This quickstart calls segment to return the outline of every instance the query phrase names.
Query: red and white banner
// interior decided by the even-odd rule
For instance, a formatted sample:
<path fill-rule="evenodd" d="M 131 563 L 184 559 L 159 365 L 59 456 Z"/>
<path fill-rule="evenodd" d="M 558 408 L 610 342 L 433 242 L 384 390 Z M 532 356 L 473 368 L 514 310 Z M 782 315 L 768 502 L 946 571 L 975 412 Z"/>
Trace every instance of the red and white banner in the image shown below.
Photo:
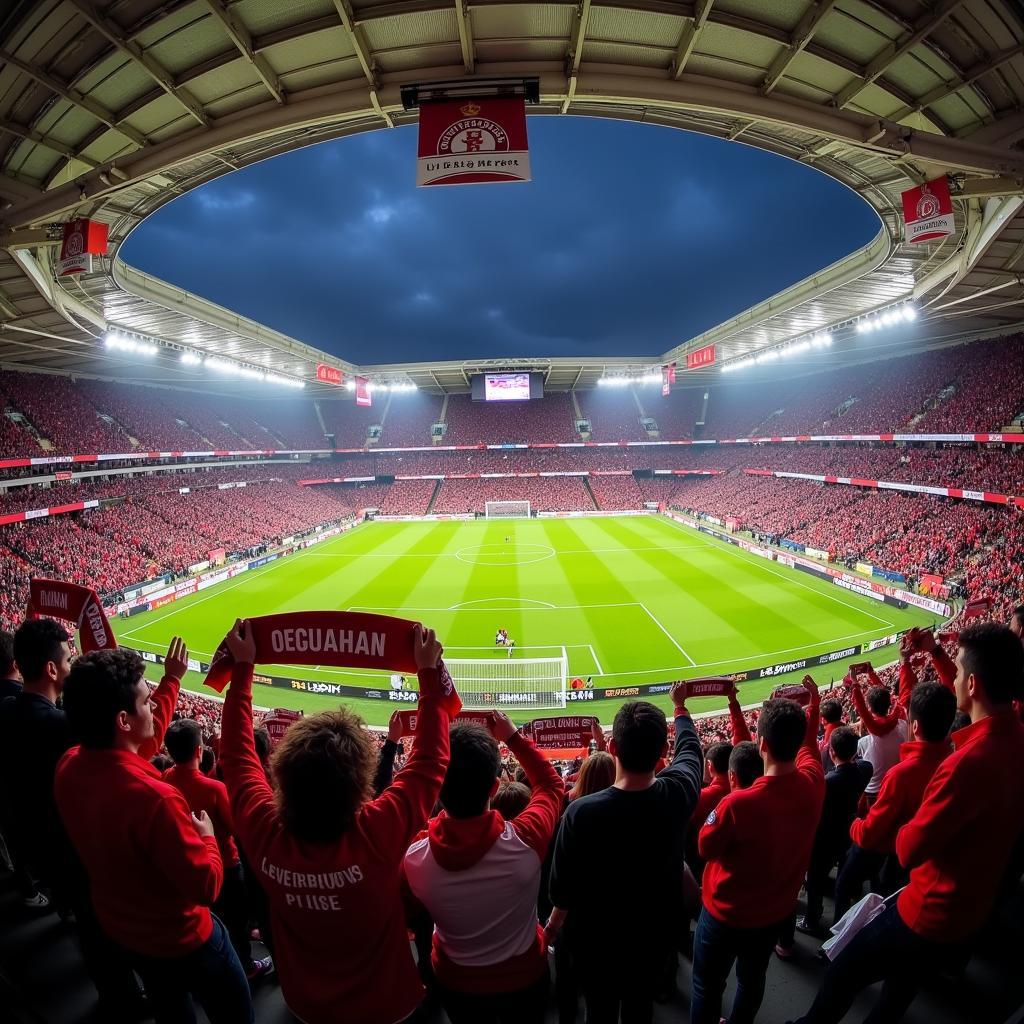
<path fill-rule="evenodd" d="M 791 684 L 778 687 L 773 690 L 771 694 L 772 699 L 782 698 L 794 701 L 805 708 L 810 702 L 810 692 L 800 684 Z"/>
<path fill-rule="evenodd" d="M 674 379 L 674 369 L 667 365 L 662 367 L 662 388 L 661 392 L 663 397 L 667 397 L 670 395 L 671 385 Z"/>
<path fill-rule="evenodd" d="M 288 709 L 277 708 L 262 722 L 270 737 L 272 748 L 276 746 L 292 723 L 302 717 L 302 712 Z"/>
<path fill-rule="evenodd" d="M 947 179 L 944 175 L 902 193 L 905 227 L 905 242 L 910 243 L 919 243 L 951 235 L 955 229 L 953 205 L 950 197 Z"/>
<path fill-rule="evenodd" d="M 419 133 L 417 171 L 417 186 L 531 181 L 525 110 L 525 98 L 521 97 L 428 101 L 419 106 Z"/>
<path fill-rule="evenodd" d="M 491 720 L 491 712 L 485 711 L 459 711 L 454 720 L 454 724 L 461 723 L 469 723 L 479 725 L 489 730 L 489 724 Z M 401 724 L 401 734 L 403 738 L 414 736 L 416 732 L 419 712 L 411 709 L 395 712 Z"/>
<path fill-rule="evenodd" d="M 728 696 L 735 689 L 735 679 L 726 676 L 718 677 L 705 677 L 686 681 L 683 688 L 683 700 L 702 697 L 715 697 Z"/>
<path fill-rule="evenodd" d="M 686 354 L 686 366 L 687 370 L 692 370 L 712 365 L 716 362 L 716 346 L 712 344 Z"/>
<path fill-rule="evenodd" d="M 356 405 L 362 407 L 372 407 L 372 395 L 369 386 L 369 381 L 367 377 L 358 376 L 354 379 L 356 384 L 355 395 Z"/>
<path fill-rule="evenodd" d="M 336 386 L 341 386 L 344 381 L 344 374 L 341 370 L 323 363 L 318 363 L 316 369 L 316 378 L 318 382 L 329 384 Z"/>
<path fill-rule="evenodd" d="M 57 265 L 58 277 L 92 271 L 92 255 L 106 254 L 108 246 L 108 226 L 104 223 L 81 218 L 64 223 L 60 257 Z"/>

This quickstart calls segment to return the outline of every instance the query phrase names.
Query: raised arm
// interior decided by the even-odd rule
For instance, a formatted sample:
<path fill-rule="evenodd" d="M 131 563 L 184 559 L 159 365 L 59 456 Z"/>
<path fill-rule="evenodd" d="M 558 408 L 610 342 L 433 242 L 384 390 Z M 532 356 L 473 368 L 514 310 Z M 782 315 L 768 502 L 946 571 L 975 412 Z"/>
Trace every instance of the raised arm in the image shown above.
<path fill-rule="evenodd" d="M 811 676 L 807 674 L 801 683 L 811 696 L 805 712 L 807 718 L 804 742 L 797 754 L 796 762 L 798 771 L 814 780 L 820 785 L 821 794 L 824 794 L 824 772 L 817 739 L 820 725 L 820 693 L 817 685 Z"/>
<path fill-rule="evenodd" d="M 732 736 L 731 742 L 735 746 L 742 742 L 751 742 L 751 735 L 744 715 L 738 700 L 738 692 L 734 683 L 732 690 L 728 696 L 728 702 Z"/>
<path fill-rule="evenodd" d="M 553 766 L 536 747 L 532 741 L 524 737 L 504 713 L 493 711 L 489 727 L 496 740 L 506 744 L 524 769 L 531 787 L 531 797 L 527 806 L 510 824 L 520 839 L 534 850 L 542 861 L 545 857 L 559 819 L 565 792 L 564 783 Z"/>
<path fill-rule="evenodd" d="M 703 754 L 691 716 L 685 704 L 685 682 L 680 681 L 673 684 L 671 691 L 674 709 L 675 745 L 672 761 L 657 775 L 657 782 L 666 787 L 675 812 L 685 821 L 691 817 L 700 795 L 703 778 Z"/>
<path fill-rule="evenodd" d="M 424 826 L 440 792 L 449 759 L 449 715 L 443 704 L 441 681 L 443 649 L 434 632 L 417 626 L 415 645 L 420 692 L 415 741 L 405 766 L 389 788 L 360 811 L 366 834 L 371 837 L 382 857 L 398 862 L 413 838 Z"/>
<path fill-rule="evenodd" d="M 275 799 L 256 751 L 252 723 L 252 683 L 255 643 L 248 621 L 237 620 L 226 640 L 234 660 L 230 687 L 226 696 L 223 710 L 220 763 L 230 798 L 236 833 L 251 860 L 257 858 L 257 850 L 277 818 Z"/>
<path fill-rule="evenodd" d="M 140 746 L 139 755 L 148 760 L 159 752 L 176 707 L 180 689 L 180 682 L 188 668 L 188 650 L 183 640 L 179 637 L 172 637 L 164 663 L 164 674 L 159 684 L 150 697 L 153 704 L 154 735 Z"/>

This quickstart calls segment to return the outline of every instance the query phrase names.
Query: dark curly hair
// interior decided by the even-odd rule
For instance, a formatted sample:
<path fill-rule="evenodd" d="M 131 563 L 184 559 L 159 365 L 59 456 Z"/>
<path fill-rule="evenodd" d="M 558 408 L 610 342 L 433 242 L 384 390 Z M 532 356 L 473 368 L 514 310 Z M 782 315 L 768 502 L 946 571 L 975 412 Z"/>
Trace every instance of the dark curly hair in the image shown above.
<path fill-rule="evenodd" d="M 85 748 L 104 749 L 113 746 L 115 732 L 115 720 L 121 711 L 135 713 L 138 683 L 144 679 L 144 662 L 137 652 L 124 648 L 93 652 L 79 657 L 73 664 L 63 689 L 63 704 L 72 734 Z"/>
<path fill-rule="evenodd" d="M 278 809 L 285 827 L 298 840 L 310 842 L 329 842 L 337 840 L 351 827 L 362 804 L 371 798 L 377 757 L 377 749 L 361 718 L 346 708 L 299 718 L 290 726 L 271 756 L 271 765 L 277 789 Z"/>

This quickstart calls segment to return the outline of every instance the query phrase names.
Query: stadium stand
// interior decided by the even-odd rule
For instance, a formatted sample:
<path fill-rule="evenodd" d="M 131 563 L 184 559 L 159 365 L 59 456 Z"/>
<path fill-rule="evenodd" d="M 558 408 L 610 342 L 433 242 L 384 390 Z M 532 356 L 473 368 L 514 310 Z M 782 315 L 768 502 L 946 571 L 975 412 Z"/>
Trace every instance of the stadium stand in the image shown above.
<path fill-rule="evenodd" d="M 404 393 L 400 392 L 391 396 L 383 426 L 382 444 L 389 447 L 412 447 L 432 444 L 431 428 L 440 418 L 443 400 L 440 396 L 428 395 L 417 392 Z"/>
<path fill-rule="evenodd" d="M 484 513 L 486 501 L 529 501 L 533 511 L 569 511 L 595 508 L 594 504 L 581 478 L 556 477 L 543 479 L 447 480 L 443 482 L 434 504 L 434 513 L 451 514 Z"/>
<path fill-rule="evenodd" d="M 381 404 L 387 398 L 378 394 L 376 398 L 377 405 L 370 408 L 357 407 L 354 402 L 345 400 L 321 401 L 318 406 L 327 434 L 333 436 L 336 448 L 362 448 L 366 446 L 369 427 L 381 421 Z"/>
<path fill-rule="evenodd" d="M 590 421 L 591 431 L 590 439 L 596 441 L 617 441 L 644 440 L 648 437 L 641 424 L 642 413 L 639 398 L 642 389 L 607 387 L 579 393 L 579 404 L 583 417 Z"/>
<path fill-rule="evenodd" d="M 580 440 L 574 425 L 570 394 L 552 392 L 539 401 L 498 403 L 475 402 L 467 395 L 450 395 L 447 402 L 445 444 L 470 444 L 502 442 L 515 443 L 569 442 Z"/>

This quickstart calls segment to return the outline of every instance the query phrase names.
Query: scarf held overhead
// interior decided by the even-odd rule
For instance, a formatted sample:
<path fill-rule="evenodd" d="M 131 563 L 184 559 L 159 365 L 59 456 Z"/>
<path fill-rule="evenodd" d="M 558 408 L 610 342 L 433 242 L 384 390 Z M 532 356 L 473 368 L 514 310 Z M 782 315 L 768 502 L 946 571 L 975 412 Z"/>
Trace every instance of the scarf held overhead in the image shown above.
<path fill-rule="evenodd" d="M 74 623 L 79 630 L 82 653 L 116 648 L 117 644 L 105 613 L 95 591 L 76 584 L 48 579 L 37 578 L 30 581 L 30 595 L 27 618 L 36 618 L 42 616 L 60 619 Z"/>
<path fill-rule="evenodd" d="M 330 611 L 302 611 L 255 617 L 248 620 L 256 646 L 255 664 L 318 665 L 371 669 L 409 674 L 417 674 L 414 647 L 414 631 L 417 623 L 411 620 L 366 613 Z M 234 662 L 225 642 L 221 643 L 214 655 L 205 683 L 218 692 L 222 692 L 230 680 Z M 446 665 L 442 661 L 437 676 L 438 696 L 452 718 L 458 713 L 461 703 Z"/>

